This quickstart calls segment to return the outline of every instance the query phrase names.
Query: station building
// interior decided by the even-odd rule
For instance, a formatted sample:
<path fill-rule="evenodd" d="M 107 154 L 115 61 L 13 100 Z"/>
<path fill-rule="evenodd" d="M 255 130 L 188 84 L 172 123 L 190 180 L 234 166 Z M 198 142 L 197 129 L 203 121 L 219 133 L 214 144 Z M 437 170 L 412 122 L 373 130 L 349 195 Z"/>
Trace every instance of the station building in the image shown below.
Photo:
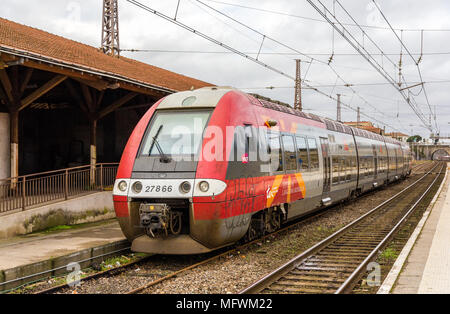
<path fill-rule="evenodd" d="M 108 56 L 96 48 L 4 19 L 0 19 L 0 179 L 83 165 L 93 165 L 99 162 L 118 162 L 129 135 L 139 119 L 151 105 L 164 96 L 174 92 L 210 86 L 211 84 L 128 58 Z"/>

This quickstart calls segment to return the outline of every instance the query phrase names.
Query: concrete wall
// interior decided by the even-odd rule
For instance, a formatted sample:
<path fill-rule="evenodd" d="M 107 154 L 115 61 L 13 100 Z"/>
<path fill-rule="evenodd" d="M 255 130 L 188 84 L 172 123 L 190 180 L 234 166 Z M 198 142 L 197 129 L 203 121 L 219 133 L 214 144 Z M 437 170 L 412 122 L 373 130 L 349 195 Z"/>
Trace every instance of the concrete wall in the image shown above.
<path fill-rule="evenodd" d="M 97 221 L 114 218 L 115 214 L 113 208 L 112 191 L 96 193 L 81 197 L 36 208 L 0 216 L 0 238 L 9 238 L 17 235 L 21 235 L 43 230 L 52 227 L 60 225 L 70 225 Z"/>
<path fill-rule="evenodd" d="M 0 179 L 2 179 L 10 177 L 10 122 L 9 113 L 0 113 Z"/>

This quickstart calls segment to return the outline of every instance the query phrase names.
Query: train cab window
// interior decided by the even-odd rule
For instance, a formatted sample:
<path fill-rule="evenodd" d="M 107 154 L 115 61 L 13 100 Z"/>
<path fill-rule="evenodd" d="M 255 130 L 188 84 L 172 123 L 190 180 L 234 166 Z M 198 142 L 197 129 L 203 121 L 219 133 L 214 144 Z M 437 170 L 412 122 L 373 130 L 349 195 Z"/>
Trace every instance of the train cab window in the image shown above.
<path fill-rule="evenodd" d="M 267 132 L 268 140 L 268 152 L 270 156 L 271 173 L 272 172 L 278 172 L 283 171 L 283 158 L 281 150 L 280 139 L 280 135 L 275 133 L 271 133 Z"/>
<path fill-rule="evenodd" d="M 310 169 L 318 169 L 319 167 L 319 157 L 317 144 L 315 139 L 311 138 L 308 138 L 308 144 L 310 160 Z"/>
<path fill-rule="evenodd" d="M 309 167 L 309 162 L 308 151 L 306 141 L 306 139 L 302 137 L 296 137 L 297 151 L 298 169 L 301 170 L 307 170 Z"/>
<path fill-rule="evenodd" d="M 210 111 L 201 111 L 193 110 L 191 111 L 157 111 L 148 127 L 147 133 L 141 145 L 141 155 L 146 156 L 167 154 L 170 155 L 196 155 L 199 151 L 201 147 L 203 133 L 206 125 L 211 113 Z"/>
<path fill-rule="evenodd" d="M 284 135 L 282 136 L 282 140 L 284 151 L 284 157 L 285 167 L 286 171 L 295 170 L 297 169 L 296 153 L 295 148 L 294 140 L 293 136 L 288 135 Z"/>

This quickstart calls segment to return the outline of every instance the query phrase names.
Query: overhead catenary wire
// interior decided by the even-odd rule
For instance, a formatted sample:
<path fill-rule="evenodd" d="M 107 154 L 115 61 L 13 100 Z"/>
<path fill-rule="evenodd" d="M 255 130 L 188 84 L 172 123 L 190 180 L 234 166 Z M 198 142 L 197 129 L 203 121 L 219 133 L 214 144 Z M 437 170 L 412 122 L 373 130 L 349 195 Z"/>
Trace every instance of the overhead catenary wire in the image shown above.
<path fill-rule="evenodd" d="M 416 115 L 427 128 L 431 131 L 431 126 L 428 125 L 426 119 L 410 100 L 410 99 L 396 84 L 395 80 L 374 58 L 346 28 L 332 12 L 319 0 L 307 0 L 310 5 L 331 25 L 335 28 L 338 33 L 375 69 L 400 93 L 406 102 L 412 109 Z M 360 25 L 356 21 L 340 2 L 336 1 L 337 3 L 352 20 L 356 25 Z M 383 51 L 366 33 L 366 37 L 376 46 L 382 54 Z M 386 58 L 393 64 L 394 68 L 397 68 L 396 64 L 388 56 L 383 56 Z M 329 17 L 333 17 L 335 22 L 331 21 Z M 364 34 L 366 32 L 359 26 L 359 27 Z M 319 8 L 315 2 L 319 3 L 321 7 Z"/>
<path fill-rule="evenodd" d="M 296 18 L 313 21 L 317 22 L 326 23 L 326 21 L 320 19 L 309 17 L 297 15 L 290 13 L 283 12 L 272 10 L 254 7 L 251 6 L 214 0 L 206 0 L 204 1 L 212 2 L 228 6 L 237 7 L 246 9 L 251 10 L 263 12 L 276 15 L 288 16 L 289 17 Z M 405 31 L 412 32 L 418 32 L 422 31 L 431 32 L 450 32 L 450 27 L 449 29 L 441 28 L 443 29 L 431 28 L 401 28 Z M 391 28 L 381 26 L 373 25 L 358 25 L 350 23 L 342 23 L 342 25 L 356 27 L 361 27 L 371 29 L 388 30 Z M 399 28 L 394 30 L 400 30 Z"/>
<path fill-rule="evenodd" d="M 380 111 L 376 107 L 372 105 L 365 99 L 361 96 L 350 86 L 346 82 L 338 73 L 331 64 L 333 56 L 331 56 L 328 62 L 324 62 L 303 53 L 296 49 L 291 46 L 287 45 L 276 39 L 255 29 L 223 12 L 212 7 L 200 0 L 193 0 L 199 3 L 211 10 L 215 12 L 252 31 L 261 36 L 262 36 L 263 42 L 266 38 L 280 45 L 285 48 L 298 53 L 303 56 L 310 58 L 311 62 L 316 61 L 328 65 L 337 77 L 335 84 L 337 84 L 337 80 L 341 80 L 355 94 L 366 104 L 371 107 L 382 115 L 387 115 Z M 256 58 L 257 60 L 261 51 L 262 43 Z M 334 42 L 334 32 L 333 34 L 333 44 Z M 336 0 L 333 0 L 333 3 L 336 3 Z M 331 93 L 333 94 L 334 89 Z M 333 52 L 334 54 L 334 47 Z"/>
<path fill-rule="evenodd" d="M 196 50 L 187 50 L 165 49 L 143 49 L 125 48 L 119 50 L 126 52 L 137 52 L 160 53 L 176 53 L 199 54 L 231 54 L 234 52 L 228 51 L 218 51 Z M 424 56 L 429 56 L 450 55 L 450 52 L 442 51 L 444 52 L 425 52 L 421 53 L 417 52 L 411 55 Z M 287 52 L 260 52 L 260 55 L 278 55 L 295 56 L 299 56 L 299 53 Z M 304 55 L 311 56 L 329 56 L 331 53 L 305 52 L 304 51 Z M 334 55 L 337 56 L 359 56 L 359 53 L 339 53 L 335 52 Z M 398 55 L 398 53 L 372 53 L 373 56 L 394 56 Z M 256 55 L 259 53 L 256 51 L 244 51 L 245 54 L 252 55 Z"/>
<path fill-rule="evenodd" d="M 436 112 L 433 113 L 425 87 L 423 81 L 421 70 L 419 65 L 419 61 L 415 59 L 404 42 L 402 38 L 400 38 L 385 15 L 378 4 L 375 0 L 372 0 L 378 10 L 394 34 L 397 39 L 398 39 L 402 46 L 406 51 L 414 62 L 416 64 L 419 76 L 422 83 L 422 89 L 424 93 L 427 104 L 429 108 L 430 112 L 434 117 L 434 118 L 436 129 L 438 129 L 438 127 L 436 119 Z M 421 32 L 422 40 L 422 45 L 423 43 L 423 31 Z"/>
<path fill-rule="evenodd" d="M 226 44 L 191 27 L 154 9 L 135 0 L 128 0 L 126 1 L 146 11 L 166 20 L 195 34 L 213 43 L 231 51 L 238 55 L 239 55 L 270 70 L 288 78 L 295 81 L 294 77 L 280 70 L 246 54 Z M 316 92 L 332 100 L 336 101 L 336 98 L 322 91 L 317 88 L 313 87 L 306 83 L 303 83 L 308 87 L 309 87 Z M 396 128 L 389 125 L 385 122 L 381 122 L 381 121 L 367 115 L 366 116 L 395 130 L 397 130 Z M 356 109 L 343 102 L 342 101 L 342 105 L 347 107 L 355 111 L 357 111 Z"/>
<path fill-rule="evenodd" d="M 294 77 L 265 63 L 250 56 L 234 48 L 211 37 L 185 24 L 166 15 L 143 4 L 135 0 L 128 0 L 126 1 L 138 7 L 170 22 L 176 24 L 176 25 L 185 29 L 205 39 L 218 45 L 235 53 L 266 68 L 290 79 L 295 80 Z"/>
<path fill-rule="evenodd" d="M 372 0 L 378 10 L 387 23 L 390 29 L 395 35 L 400 42 L 402 49 L 403 47 L 413 60 L 417 67 L 420 79 L 422 83 L 422 90 L 424 90 L 425 97 L 429 108 L 432 114 L 432 110 L 426 92 L 423 85 L 423 80 L 421 72 L 417 62 L 411 54 L 409 50 L 403 42 L 403 41 L 398 35 L 381 10 L 381 9 L 375 0 Z M 411 95 L 415 95 L 408 89 L 408 97 L 405 99 L 412 109 L 417 112 L 419 117 L 422 121 L 429 129 L 431 132 L 431 124 L 427 125 L 426 119 L 418 106 L 417 107 L 411 106 L 411 101 L 414 102 L 414 99 L 411 98 Z M 399 74 L 399 81 L 398 88 L 399 92 L 403 95 L 401 87 L 401 81 L 404 77 L 401 71 L 401 64 L 402 50 L 400 56 L 400 61 L 398 66 Z M 352 20 L 356 25 L 359 25 L 353 17 L 338 0 L 335 0 L 344 11 Z M 379 46 L 369 37 L 371 41 L 377 48 L 382 54 L 383 52 Z M 365 33 L 363 29 L 360 26 L 361 32 Z M 400 30 L 402 34 L 404 30 Z M 387 59 L 390 60 L 390 58 Z"/>

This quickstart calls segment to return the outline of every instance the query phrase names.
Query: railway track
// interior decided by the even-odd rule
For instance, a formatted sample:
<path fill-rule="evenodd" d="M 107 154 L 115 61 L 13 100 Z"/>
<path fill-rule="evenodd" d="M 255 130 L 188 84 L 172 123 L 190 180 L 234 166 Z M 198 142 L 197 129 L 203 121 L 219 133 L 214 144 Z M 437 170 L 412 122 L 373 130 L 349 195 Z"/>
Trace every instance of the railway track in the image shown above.
<path fill-rule="evenodd" d="M 220 251 L 217 253 L 191 263 L 187 262 L 187 265 L 181 265 L 184 263 L 178 263 L 182 266 L 172 268 L 168 274 L 152 276 L 151 274 L 156 272 L 150 272 L 139 275 L 142 277 L 147 277 L 149 280 L 144 284 L 125 291 L 121 290 L 116 292 L 117 293 L 135 294 L 140 293 L 160 283 L 174 278 L 180 274 L 228 255 L 240 250 L 259 241 L 261 241 L 276 234 L 284 233 L 302 224 L 308 223 L 311 219 L 316 219 L 327 212 L 328 208 L 327 208 L 307 216 L 281 229 L 274 233 L 269 234 L 264 237 L 242 245 L 232 247 L 231 249 Z M 159 265 L 152 259 L 157 259 L 157 256 L 149 256 L 138 261 L 88 276 L 82 279 L 83 284 L 89 283 L 94 281 L 103 279 L 107 280 L 122 276 L 123 277 L 132 277 L 137 275 L 132 272 L 140 264 L 144 263 L 148 264 L 148 270 L 153 268 L 152 264 Z M 34 292 L 36 294 L 46 294 L 69 293 L 73 292 L 75 289 L 68 287 L 67 283 L 46 289 Z M 376 191 L 373 191 L 365 195 L 370 195 Z"/>
<path fill-rule="evenodd" d="M 426 169 L 429 164 L 428 162 L 424 162 L 417 164 L 412 167 L 412 171 L 414 171 L 416 173 L 420 173 L 422 171 L 426 170 Z"/>
<path fill-rule="evenodd" d="M 269 237 L 285 232 L 301 224 L 305 224 L 312 219 L 315 219 L 326 213 L 326 209 L 316 213 L 306 216 L 302 220 L 287 226 L 275 232 L 266 235 L 253 241 L 227 249 L 214 252 L 211 257 L 206 257 L 198 262 L 190 263 L 186 266 L 182 266 L 177 269 L 173 269 L 170 273 L 164 276 L 157 276 L 156 280 L 149 281 L 142 285 L 122 293 L 125 294 L 137 294 L 164 281 L 169 280 L 184 272 L 185 272 L 223 257 L 236 252 L 259 241 L 262 241 Z M 153 264 L 152 258 L 157 256 L 148 256 L 139 260 L 111 269 L 90 275 L 82 279 L 83 284 L 84 283 L 103 278 L 111 278 L 124 275 L 132 269 L 129 269 L 141 263 Z M 68 284 L 62 284 L 47 289 L 34 292 L 34 294 L 47 294 L 70 293 L 76 290 L 76 288 L 70 288 Z M 141 276 L 151 277 L 148 273 Z"/>
<path fill-rule="evenodd" d="M 245 289 L 240 293 L 349 293 L 365 272 L 368 264 L 375 259 L 378 254 L 386 245 L 401 225 L 417 207 L 438 180 L 439 176 L 446 167 L 441 163 L 436 165 L 419 179 L 409 186 L 356 220 L 344 227 L 279 268 Z"/>

